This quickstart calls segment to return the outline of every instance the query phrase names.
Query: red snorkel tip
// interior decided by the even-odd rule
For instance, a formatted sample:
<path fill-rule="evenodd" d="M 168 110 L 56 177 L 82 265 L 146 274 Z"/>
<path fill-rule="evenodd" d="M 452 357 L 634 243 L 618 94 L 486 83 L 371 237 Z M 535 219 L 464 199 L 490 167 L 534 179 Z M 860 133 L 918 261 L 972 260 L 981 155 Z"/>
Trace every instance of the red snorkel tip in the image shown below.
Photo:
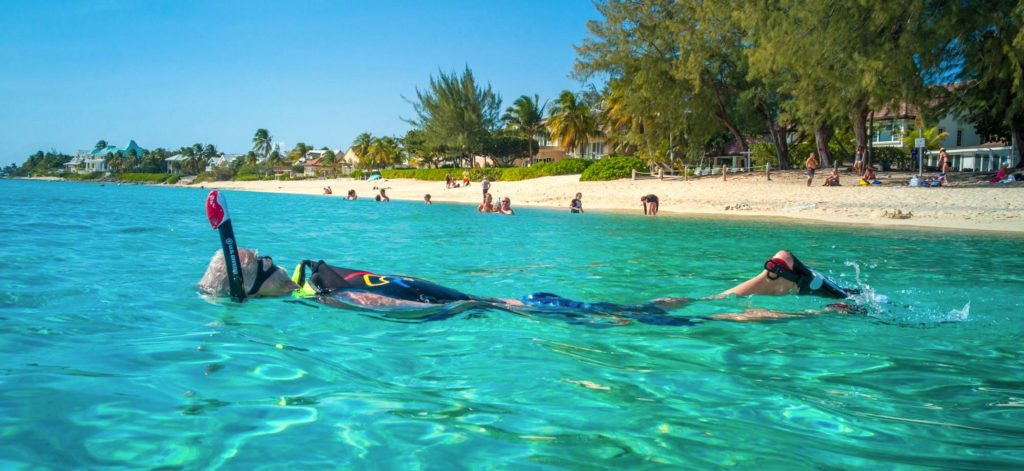
<path fill-rule="evenodd" d="M 215 190 L 214 190 L 209 193 L 206 202 L 206 211 L 209 222 L 213 229 L 218 229 L 223 223 L 229 219 L 227 210 L 226 199 Z"/>

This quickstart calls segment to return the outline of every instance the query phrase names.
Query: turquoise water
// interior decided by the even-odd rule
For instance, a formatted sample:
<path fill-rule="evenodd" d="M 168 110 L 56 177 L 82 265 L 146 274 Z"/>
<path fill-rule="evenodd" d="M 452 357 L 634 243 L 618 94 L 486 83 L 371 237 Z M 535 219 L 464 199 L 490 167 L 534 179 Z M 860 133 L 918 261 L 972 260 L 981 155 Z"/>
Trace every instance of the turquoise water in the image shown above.
<path fill-rule="evenodd" d="M 593 214 L 522 208 L 515 218 L 476 214 L 470 207 L 444 204 L 345 202 L 338 198 L 227 192 L 239 242 L 290 266 L 303 258 L 322 258 L 340 266 L 419 276 L 477 295 L 513 297 L 544 290 L 579 299 L 636 304 L 658 296 L 701 296 L 718 292 L 752 275 L 779 248 L 792 248 L 807 264 L 869 290 L 869 315 L 827 315 L 765 323 L 704 322 L 688 327 L 657 326 L 598 318 L 577 324 L 555 317 L 480 310 L 435 322 L 397 322 L 384 316 L 259 298 L 243 305 L 206 302 L 193 289 L 219 242 L 203 213 L 207 190 L 0 180 L 0 442 L 0 467 L 162 467 L 256 469 L 292 467 L 416 468 L 734 466 L 757 469 L 938 467 L 963 468 L 1019 468 L 1024 466 L 1024 362 L 1020 354 L 1024 315 L 1024 261 L 1018 256 L 1022 239 L 986 235 Z M 822 298 L 790 296 L 699 302 L 674 312 L 678 316 L 700 316 L 758 307 L 797 311 L 825 306 Z"/>

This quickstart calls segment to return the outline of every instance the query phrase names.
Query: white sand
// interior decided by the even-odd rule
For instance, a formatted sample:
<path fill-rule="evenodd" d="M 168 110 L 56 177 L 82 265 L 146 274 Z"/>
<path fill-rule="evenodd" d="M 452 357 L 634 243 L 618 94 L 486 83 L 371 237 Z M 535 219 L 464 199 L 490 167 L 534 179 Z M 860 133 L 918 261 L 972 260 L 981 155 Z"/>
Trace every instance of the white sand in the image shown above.
<path fill-rule="evenodd" d="M 578 182 L 578 176 L 557 176 L 517 182 L 492 182 L 491 193 L 498 197 L 510 197 L 514 209 L 528 206 L 562 208 L 567 212 L 569 203 L 577 191 L 583 192 L 584 210 L 643 212 L 639 197 L 651 193 L 658 195 L 661 202 L 661 216 L 677 215 L 754 218 L 760 217 L 797 219 L 810 222 L 1024 233 L 1024 184 L 984 186 L 979 184 L 964 184 L 941 188 L 918 188 L 895 185 L 906 175 L 881 176 L 884 185 L 867 187 L 856 186 L 822 187 L 824 175 L 817 176 L 812 187 L 806 187 L 802 171 L 774 173 L 770 182 L 760 174 L 730 176 L 727 181 L 712 177 L 686 181 L 674 180 L 622 180 L 607 182 Z M 444 183 L 401 179 L 379 180 L 371 182 L 340 178 L 324 180 L 233 182 L 206 183 L 206 188 L 321 195 L 323 186 L 332 186 L 334 194 L 326 197 L 343 199 L 348 189 L 355 189 L 361 199 L 372 198 L 377 192 L 373 187 L 385 187 L 391 199 L 422 201 L 423 195 L 429 192 L 435 202 L 456 202 L 477 205 L 481 199 L 481 185 L 474 181 L 469 188 L 445 189 Z M 849 186 L 856 181 L 851 174 L 843 174 L 841 182 Z"/>

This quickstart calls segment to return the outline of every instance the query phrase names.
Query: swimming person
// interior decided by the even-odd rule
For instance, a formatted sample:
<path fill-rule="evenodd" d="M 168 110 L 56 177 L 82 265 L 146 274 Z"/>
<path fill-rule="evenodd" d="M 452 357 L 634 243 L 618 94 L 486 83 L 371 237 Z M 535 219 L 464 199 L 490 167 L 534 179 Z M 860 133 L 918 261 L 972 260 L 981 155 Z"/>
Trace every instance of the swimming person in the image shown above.
<path fill-rule="evenodd" d="M 354 189 L 350 189 L 347 193 L 346 200 L 357 200 L 357 195 L 355 190 Z"/>
<path fill-rule="evenodd" d="M 687 325 L 690 319 L 668 315 L 668 310 L 682 306 L 693 300 L 689 298 L 661 298 L 637 305 L 579 302 L 546 292 L 531 294 L 518 299 L 476 297 L 429 281 L 402 275 L 382 275 L 366 271 L 332 266 L 322 261 L 305 260 L 298 264 L 291 277 L 268 256 L 259 256 L 255 250 L 240 248 L 239 253 L 243 289 L 252 297 L 274 297 L 291 295 L 297 298 L 313 299 L 325 304 L 353 308 L 426 308 L 462 302 L 464 307 L 484 306 L 513 311 L 548 312 L 557 311 L 562 314 L 593 313 L 623 315 L 644 323 Z M 781 250 L 767 261 L 759 274 L 719 294 L 703 299 L 714 299 L 732 296 L 806 294 L 842 299 L 857 291 L 844 289 L 819 273 L 807 267 L 788 251 Z M 212 258 L 198 286 L 199 291 L 212 296 L 228 296 L 229 282 L 224 258 L 219 251 Z M 758 320 L 791 317 L 795 314 L 759 309 L 747 309 L 742 313 L 713 316 L 717 319 L 738 320 Z M 845 304 L 839 303 L 830 307 L 846 308 Z"/>

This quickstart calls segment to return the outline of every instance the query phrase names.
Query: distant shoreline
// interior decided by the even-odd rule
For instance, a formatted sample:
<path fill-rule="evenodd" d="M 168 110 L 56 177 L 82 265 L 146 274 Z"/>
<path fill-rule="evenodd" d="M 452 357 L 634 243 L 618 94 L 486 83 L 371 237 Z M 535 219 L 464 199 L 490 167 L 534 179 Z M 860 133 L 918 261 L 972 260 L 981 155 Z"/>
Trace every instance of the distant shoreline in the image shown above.
<path fill-rule="evenodd" d="M 782 219 L 800 223 L 884 228 L 891 227 L 937 231 L 965 231 L 1024 235 L 1024 184 L 982 186 L 967 185 L 942 188 L 918 188 L 895 185 L 903 176 L 895 173 L 882 185 L 869 187 L 851 186 L 857 179 L 845 173 L 840 180 L 847 186 L 822 188 L 823 177 L 816 178 L 813 186 L 806 187 L 802 172 L 775 172 L 769 182 L 760 174 L 730 176 L 727 181 L 709 177 L 689 181 L 648 179 L 599 182 L 580 182 L 577 175 L 556 176 L 513 182 L 493 182 L 491 192 L 496 197 L 510 197 L 514 208 L 536 207 L 564 209 L 567 217 L 586 217 L 568 214 L 568 204 L 576 192 L 583 192 L 583 209 L 641 214 L 640 196 L 651 193 L 658 195 L 661 202 L 660 216 L 721 218 L 747 220 Z M 361 199 L 372 198 L 377 192 L 373 187 L 385 187 L 390 198 L 397 200 L 422 201 L 424 194 L 431 193 L 433 201 L 478 205 L 483 192 L 478 181 L 465 188 L 445 189 L 444 182 L 395 179 L 370 181 L 337 178 L 332 179 L 249 181 L 222 181 L 188 185 L 178 184 L 172 186 L 261 192 L 322 195 L 324 186 L 331 186 L 334 194 L 322 196 L 343 200 L 348 189 L 354 189 Z M 55 177 L 31 177 L 40 180 L 63 180 Z"/>

